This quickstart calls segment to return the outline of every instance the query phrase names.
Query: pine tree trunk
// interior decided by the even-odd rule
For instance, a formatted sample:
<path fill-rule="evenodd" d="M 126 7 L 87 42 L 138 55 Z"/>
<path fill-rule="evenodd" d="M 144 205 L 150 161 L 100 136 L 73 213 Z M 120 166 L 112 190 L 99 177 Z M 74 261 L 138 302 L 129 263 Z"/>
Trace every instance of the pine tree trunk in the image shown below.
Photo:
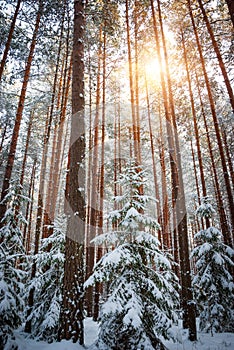
<path fill-rule="evenodd" d="M 25 218 L 28 224 L 26 224 L 24 225 L 23 236 L 23 244 L 25 248 L 26 252 L 26 254 L 29 254 L 31 243 L 31 234 L 32 214 L 33 203 L 35 184 L 36 166 L 37 162 L 37 158 L 35 158 L 33 164 L 31 174 L 30 185 L 29 183 L 28 197 L 32 200 L 27 202 Z"/>
<path fill-rule="evenodd" d="M 199 4 L 200 9 L 201 9 L 206 26 L 212 42 L 213 47 L 217 57 L 220 68 L 222 73 L 229 97 L 232 109 L 233 113 L 234 111 L 234 96 L 233 92 L 228 75 L 218 46 L 217 42 L 216 42 L 214 34 L 208 18 L 204 7 L 202 1 L 203 0 L 197 0 Z M 234 4 L 232 10 L 234 13 Z M 232 15 L 234 16 L 233 12 Z"/>
<path fill-rule="evenodd" d="M 101 158 L 100 181 L 100 191 L 99 189 L 100 197 L 100 206 L 99 211 L 98 228 L 99 228 L 98 232 L 99 234 L 103 233 L 104 215 L 104 198 L 105 192 L 104 186 L 105 164 L 105 135 L 106 113 L 106 32 L 104 29 L 103 38 L 103 44 L 102 63 L 103 69 L 102 73 L 103 77 L 102 92 L 102 111 L 101 134 Z M 99 300 L 101 293 L 101 286 L 100 282 L 95 284 L 94 307 L 93 318 L 95 322 L 98 320 L 99 310 Z M 102 247 L 97 247 L 97 263 L 101 259 L 103 251 Z"/>
<path fill-rule="evenodd" d="M 226 0 L 226 1 L 230 15 L 232 22 L 234 28 L 234 4 L 233 0 Z"/>
<path fill-rule="evenodd" d="M 228 145 L 227 135 L 225 130 L 221 127 L 221 132 L 224 144 L 224 147 L 226 152 L 226 156 L 228 161 L 228 165 L 231 177 L 233 189 L 234 189 L 234 167 L 232 159 Z"/>
<path fill-rule="evenodd" d="M 70 87 L 71 74 L 72 64 L 72 59 L 71 59 L 67 76 L 67 80 L 65 80 L 64 99 L 62 106 L 62 111 L 61 111 L 57 134 L 57 143 L 55 151 L 54 162 L 51 166 L 52 170 L 53 177 L 52 181 L 53 187 L 52 191 L 50 193 L 50 197 L 45 208 L 48 215 L 48 223 L 46 221 L 43 229 L 43 238 L 50 236 L 53 232 L 52 225 L 48 229 L 48 224 L 53 224 L 55 217 L 55 213 L 57 200 L 59 188 L 60 175 L 60 169 L 63 151 L 64 128 L 65 122 L 67 104 Z"/>
<path fill-rule="evenodd" d="M 151 150 L 152 161 L 153 171 L 154 182 L 155 194 L 155 198 L 157 199 L 156 208 L 156 215 L 158 222 L 162 228 L 162 216 L 160 199 L 159 192 L 158 179 L 156 166 L 155 157 L 155 153 L 153 137 L 152 123 L 151 122 L 150 107 L 149 94 L 146 76 L 145 78 L 146 97 L 147 105 L 148 123 L 149 127 L 149 131 Z M 166 247 L 169 248 L 169 246 L 167 243 Z M 161 231 L 160 229 L 159 235 L 161 235 Z"/>
<path fill-rule="evenodd" d="M 13 18 L 11 24 L 10 30 L 9 31 L 8 38 L 6 43 L 5 48 L 1 62 L 0 69 L 0 81 L 1 81 L 5 64 L 7 59 L 8 54 L 10 47 L 11 42 L 13 35 L 13 34 L 15 27 L 16 20 L 18 15 L 21 3 L 22 0 L 18 0 L 16 6 Z"/>
<path fill-rule="evenodd" d="M 125 20 L 126 18 L 127 39 L 128 53 L 128 61 L 129 73 L 130 95 L 131 104 L 132 124 L 133 141 L 134 151 L 134 158 L 136 165 L 136 166 L 141 165 L 141 151 L 139 145 L 139 129 L 137 117 L 136 113 L 134 91 L 133 72 L 132 57 L 131 40 L 130 36 L 129 5 L 129 0 L 126 0 L 125 3 L 126 15 Z"/>
<path fill-rule="evenodd" d="M 36 227 L 35 227 L 34 250 L 33 254 L 34 256 L 38 254 L 40 241 L 41 228 L 43 212 L 44 187 L 45 177 L 45 162 L 46 154 L 44 153 L 48 151 L 47 142 L 48 128 L 50 127 L 48 126 L 49 120 L 49 111 L 48 111 L 46 119 L 45 131 L 44 132 L 43 147 L 41 167 L 40 174 L 39 187 L 37 204 Z M 33 305 L 34 305 L 34 298 L 35 288 L 31 288 L 29 293 L 28 304 L 29 309 L 28 309 L 27 313 L 27 317 L 29 317 L 31 313 Z M 32 325 L 32 321 L 30 318 L 26 320 L 25 327 L 25 332 L 27 333 L 31 333 Z M 33 262 L 32 266 L 31 275 L 31 280 L 35 277 L 36 273 L 36 262 Z"/>
<path fill-rule="evenodd" d="M 3 146 L 5 140 L 6 134 L 7 129 L 9 125 L 9 119 L 7 119 L 6 123 L 5 123 L 3 131 L 1 135 L 1 141 L 0 148 L 0 152 L 2 152 Z M 0 164 L 1 166 L 2 162 L 2 160 Z"/>
<path fill-rule="evenodd" d="M 169 239 L 172 241 L 171 237 L 170 220 L 169 202 L 168 195 L 167 187 L 166 168 L 165 155 L 164 136 L 162 122 L 161 112 L 159 109 L 160 132 L 158 143 L 160 163 L 161 167 L 161 176 L 162 198 L 162 236 L 161 240 L 163 245 L 167 248 Z M 175 263 L 179 264 L 178 244 L 177 235 L 174 235 L 174 242 L 170 245 L 174 247 L 173 252 Z M 176 221 L 173 216 L 173 227 L 176 227 Z M 179 272 L 178 268 L 176 272 L 179 277 Z"/>
<path fill-rule="evenodd" d="M 36 44 L 38 31 L 42 12 L 43 6 L 43 2 L 44 1 L 40 0 L 35 25 L 28 58 L 26 64 L 23 82 L 20 96 L 17 110 L 16 115 L 15 123 L 13 131 L 8 157 L 6 167 L 3 183 L 1 195 L 0 214 L 0 226 L 1 228 L 1 223 L 6 211 L 6 203 L 3 203 L 6 195 L 9 188 L 10 181 L 14 163 L 16 150 L 19 133 L 23 112 L 26 95 L 27 89 L 33 57 L 34 52 Z"/>
<path fill-rule="evenodd" d="M 61 308 L 59 339 L 71 340 L 74 342 L 84 343 L 83 316 L 83 293 L 84 271 L 84 249 L 86 212 L 85 193 L 85 127 L 84 104 L 84 30 L 85 27 L 84 4 L 82 0 L 74 0 L 74 21 L 73 54 L 72 99 L 72 113 L 69 157 L 68 164 L 69 170 L 67 178 L 66 191 L 66 201 L 65 205 L 68 216 L 68 223 L 66 235 L 64 276 L 62 310 Z"/>
<path fill-rule="evenodd" d="M 206 188 L 205 177 L 203 167 L 203 163 L 201 150 L 199 134 L 197 122 L 197 118 L 196 113 L 194 100 L 193 95 L 191 82 L 187 57 L 187 54 L 185 46 L 184 36 L 182 30 L 181 32 L 182 43 L 183 49 L 183 53 L 186 71 L 187 76 L 187 80 L 189 88 L 189 92 L 191 108 L 193 119 L 194 130 L 196 142 L 198 160 L 199 166 L 201 183 L 202 187 L 202 196 L 205 197 L 207 196 L 207 192 Z M 206 228 L 210 228 L 209 218 L 206 217 L 205 220 L 206 224 Z M 197 185 L 198 192 L 199 194 L 199 188 Z M 199 203 L 201 203 L 200 197 L 199 199 Z"/>
<path fill-rule="evenodd" d="M 47 191 L 45 205 L 46 210 L 44 211 L 43 222 L 43 237 L 48 236 L 48 226 L 52 224 L 53 220 L 52 220 L 50 211 L 51 195 L 53 192 L 53 175 L 54 175 L 53 171 L 55 151 L 55 147 L 57 135 L 57 122 L 54 128 L 54 132 L 52 145 L 52 153 L 50 165 L 49 178 Z M 50 119 L 52 122 L 54 113 L 56 94 L 56 90 L 58 90 L 58 95 L 59 95 L 62 82 L 62 76 L 58 85 L 58 77 L 61 55 L 61 51 L 63 38 L 64 24 L 66 5 L 66 1 L 64 1 L 64 7 L 62 15 L 60 34 L 57 55 L 55 70 L 53 85 L 51 100 L 50 109 Z M 63 73 L 63 63 L 62 65 L 62 72 L 61 77 Z"/>
<path fill-rule="evenodd" d="M 26 164 L 28 153 L 28 149 L 31 136 L 32 123 L 33 121 L 34 115 L 34 111 L 32 111 L 30 117 L 28 125 L 27 135 L 25 147 L 24 151 L 24 155 L 22 164 L 20 180 L 20 184 L 22 187 L 24 182 L 25 170 Z"/>
<path fill-rule="evenodd" d="M 234 229 L 234 210 L 233 212 L 234 205 L 233 196 L 229 178 L 229 175 L 223 147 L 219 126 L 218 120 L 215 107 L 215 104 L 211 88 L 206 69 L 205 65 L 205 61 L 203 56 L 202 49 L 198 35 L 191 6 L 191 1 L 187 0 L 188 7 L 191 20 L 199 54 L 206 86 L 208 94 L 210 105 L 211 112 L 213 120 L 214 127 L 217 141 L 223 173 L 225 184 L 227 194 L 230 213 L 230 217 L 233 231 Z"/>
<path fill-rule="evenodd" d="M 100 117 L 101 95 L 101 67 L 102 45 L 102 24 L 99 31 L 98 65 L 97 70 L 97 79 L 96 102 L 96 107 L 93 130 L 94 128 L 93 144 L 92 155 L 91 178 L 90 210 L 90 219 L 88 227 L 87 237 L 86 262 L 86 274 L 87 278 L 91 275 L 94 266 L 95 260 L 95 249 L 94 244 L 89 242 L 95 237 L 97 231 L 98 223 L 99 209 L 97 208 L 98 198 L 98 176 L 99 146 L 99 129 Z M 89 287 L 86 291 L 86 308 L 87 314 L 90 318 L 93 314 L 93 287 Z"/>
<path fill-rule="evenodd" d="M 219 210 L 221 228 L 224 238 L 225 245 L 226 244 L 232 246 L 232 239 L 228 225 L 227 219 L 224 207 L 224 203 L 223 200 L 219 181 L 213 152 L 212 147 L 209 129 L 207 124 L 207 120 L 205 112 L 201 95 L 201 92 L 197 75 L 196 73 L 196 80 L 199 96 L 200 103 L 201 107 L 201 111 L 205 128 L 207 138 L 207 142 L 211 161 L 212 165 L 212 168 L 214 176 L 214 182 L 216 190 L 217 196 L 218 212 Z"/>
<path fill-rule="evenodd" d="M 169 97 L 169 103 L 174 131 L 174 135 L 175 143 L 178 180 L 178 185 L 175 190 L 175 199 L 177 222 L 178 228 L 180 260 L 181 275 L 182 289 L 182 299 L 184 328 L 189 328 L 189 339 L 194 342 L 197 338 L 196 329 L 196 317 L 195 306 L 193 299 L 191 284 L 191 272 L 189 254 L 188 229 L 187 224 L 187 212 L 185 202 L 184 186 L 182 172 L 181 155 L 178 135 L 175 110 L 170 75 L 167 50 L 162 19 L 160 0 L 157 0 L 159 17 L 162 39 L 166 68 L 167 81 Z"/>
<path fill-rule="evenodd" d="M 194 175 L 195 179 L 196 188 L 198 200 L 199 207 L 201 204 L 201 200 L 199 184 L 198 180 L 197 169 L 195 157 L 194 147 L 193 149 L 192 135 L 190 138 L 191 151 L 193 162 Z M 200 231 L 200 226 L 197 215 L 196 216 L 196 221 L 198 229 L 197 232 Z M 203 220 L 201 220 L 202 228 L 203 229 L 204 229 L 204 225 Z"/>

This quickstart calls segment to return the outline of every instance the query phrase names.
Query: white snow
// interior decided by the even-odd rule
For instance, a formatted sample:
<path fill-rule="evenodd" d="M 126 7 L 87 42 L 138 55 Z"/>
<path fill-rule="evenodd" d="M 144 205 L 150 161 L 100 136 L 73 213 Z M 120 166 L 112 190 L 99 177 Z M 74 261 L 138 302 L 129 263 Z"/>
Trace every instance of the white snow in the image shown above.
<path fill-rule="evenodd" d="M 215 333 L 212 337 L 211 334 L 198 332 L 198 339 L 196 342 L 192 342 L 187 339 L 188 338 L 187 331 L 180 328 L 180 326 L 173 326 L 173 330 L 172 330 L 174 338 L 179 340 L 177 342 L 167 341 L 163 340 L 163 342 L 168 349 L 169 350 L 234 350 L 234 333 Z M 87 349 L 95 342 L 97 338 L 98 329 L 98 325 L 95 321 L 94 323 L 90 317 L 85 320 L 85 347 L 80 346 L 79 344 L 75 344 L 69 341 L 56 342 L 51 344 L 42 341 L 38 342 L 31 339 L 27 339 L 25 334 L 18 331 L 16 333 L 15 331 L 16 341 L 19 346 L 19 350 L 82 350 Z"/>

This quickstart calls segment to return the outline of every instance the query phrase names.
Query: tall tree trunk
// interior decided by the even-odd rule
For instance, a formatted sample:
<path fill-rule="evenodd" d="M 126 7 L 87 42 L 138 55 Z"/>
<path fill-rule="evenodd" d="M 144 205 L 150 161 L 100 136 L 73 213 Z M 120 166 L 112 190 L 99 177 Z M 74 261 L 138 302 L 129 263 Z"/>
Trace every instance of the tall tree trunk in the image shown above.
<path fill-rule="evenodd" d="M 214 127 L 217 140 L 218 148 L 219 150 L 225 184 L 227 194 L 230 213 L 231 222 L 232 226 L 232 230 L 234 230 L 234 210 L 233 212 L 234 205 L 233 196 L 230 182 L 229 177 L 224 151 L 221 137 L 220 132 L 218 120 L 215 107 L 215 104 L 210 84 L 206 69 L 205 62 L 202 51 L 202 49 L 198 35 L 197 29 L 195 23 L 190 0 L 187 0 L 188 7 L 191 20 L 196 41 L 199 54 L 206 86 L 208 94 L 210 105 L 211 112 L 213 120 Z"/>
<path fill-rule="evenodd" d="M 175 198 L 176 211 L 178 230 L 179 240 L 180 262 L 181 273 L 182 291 L 182 296 L 183 316 L 184 328 L 189 328 L 189 339 L 194 342 L 197 338 L 196 329 L 196 314 L 191 285 L 191 272 L 189 254 L 188 228 L 187 225 L 187 212 L 185 202 L 185 196 L 182 172 L 181 155 L 178 135 L 175 110 L 170 75 L 165 37 L 161 12 L 160 0 L 157 0 L 159 17 L 165 61 L 166 69 L 167 81 L 169 96 L 169 102 L 174 131 L 176 153 L 178 181 Z"/>
<path fill-rule="evenodd" d="M 162 225 L 162 216 L 160 199 L 158 183 L 158 179 L 156 166 L 155 155 L 155 150 L 153 136 L 152 124 L 151 120 L 150 107 L 149 94 L 146 75 L 145 77 L 145 85 L 146 93 L 147 109 L 148 119 L 149 131 L 151 150 L 152 161 L 153 171 L 154 182 L 155 192 L 155 197 L 157 201 L 156 204 L 156 217 L 161 227 Z M 161 231 L 160 229 L 159 235 L 161 236 Z M 169 248 L 169 246 L 167 243 L 167 248 Z M 163 233 L 165 234 L 164 230 Z"/>
<path fill-rule="evenodd" d="M 94 244 L 89 242 L 95 237 L 97 232 L 99 211 L 97 207 L 98 199 L 98 178 L 99 174 L 98 170 L 99 148 L 99 128 L 100 118 L 101 96 L 101 67 L 102 45 L 102 38 L 103 36 L 102 25 L 100 26 L 99 35 L 98 62 L 97 73 L 96 105 L 95 115 L 93 129 L 94 129 L 93 144 L 92 152 L 91 181 L 90 208 L 90 219 L 88 227 L 87 238 L 86 261 L 86 274 L 87 278 L 91 275 L 94 266 L 95 260 L 95 249 Z M 86 289 L 86 310 L 89 317 L 93 315 L 93 288 L 92 286 Z"/>
<path fill-rule="evenodd" d="M 129 78 L 130 88 L 130 93 L 132 121 L 133 144 L 134 146 L 134 158 L 136 165 L 137 166 L 141 164 L 141 151 L 139 145 L 139 131 L 136 113 L 135 103 L 136 103 L 134 96 L 134 89 L 133 74 L 132 55 L 131 42 L 130 31 L 129 10 L 129 0 L 125 0 L 126 18 L 127 39 L 128 55 Z"/>
<path fill-rule="evenodd" d="M 5 140 L 7 129 L 9 125 L 9 119 L 7 119 L 5 125 L 4 123 L 4 128 L 1 135 L 0 151 L 1 154 L 3 147 L 3 145 Z M 0 167 L 2 163 L 2 162 L 1 160 Z"/>
<path fill-rule="evenodd" d="M 161 167 L 161 177 L 162 199 L 162 241 L 163 247 L 168 248 L 168 244 L 169 240 L 172 241 L 171 237 L 170 220 L 169 202 L 167 186 L 166 169 L 165 155 L 164 134 L 163 129 L 161 111 L 159 107 L 159 119 L 160 123 L 158 143 L 160 163 Z M 173 252 L 175 262 L 179 265 L 179 260 L 178 245 L 177 234 L 173 236 L 174 242 L 170 245 L 174 247 Z M 173 212 L 173 227 L 176 228 L 176 219 L 174 215 L 174 210 Z M 178 268 L 176 272 L 179 277 L 179 272 Z"/>
<path fill-rule="evenodd" d="M 217 198 L 218 209 L 220 217 L 220 221 L 222 233 L 224 237 L 225 244 L 232 246 L 232 238 L 230 232 L 230 230 L 228 226 L 227 219 L 224 207 L 224 203 L 223 200 L 220 186 L 217 172 L 216 167 L 214 155 L 213 153 L 211 140 L 205 112 L 201 94 L 201 91 L 197 75 L 196 73 L 196 80 L 198 91 L 201 108 L 201 111 L 205 128 L 207 138 L 207 142 L 213 171 L 214 177 L 214 182 L 216 190 Z"/>
<path fill-rule="evenodd" d="M 18 15 L 21 3 L 22 0 L 18 0 L 16 6 L 13 18 L 11 24 L 9 32 L 7 41 L 5 47 L 5 48 L 1 62 L 0 69 L 0 81 L 1 81 L 5 64 L 7 59 L 8 54 L 10 47 L 11 42 L 13 35 L 13 34 L 15 27 L 16 20 Z"/>
<path fill-rule="evenodd" d="M 49 125 L 48 127 L 49 119 L 49 111 L 48 111 L 46 119 L 45 131 L 44 132 L 43 144 L 42 159 L 40 173 L 39 187 L 37 205 L 36 226 L 35 230 L 34 247 L 34 251 L 33 253 L 34 257 L 37 253 L 38 255 L 40 241 L 41 227 L 43 211 L 44 184 L 45 178 L 45 163 L 44 161 L 46 157 L 44 153 L 48 151 L 47 142 L 46 143 L 48 132 Z M 29 293 L 28 302 L 28 309 L 27 316 L 29 317 L 26 321 L 25 326 L 25 332 L 30 333 L 31 333 L 32 324 L 32 320 L 31 320 L 29 316 L 30 316 L 34 302 L 34 298 L 35 288 L 31 288 Z M 32 265 L 31 276 L 31 280 L 35 277 L 36 273 L 36 262 L 34 261 Z"/>
<path fill-rule="evenodd" d="M 71 73 L 72 65 L 72 57 L 71 59 L 69 69 L 67 75 L 67 80 L 65 80 L 64 99 L 60 116 L 57 135 L 57 145 L 55 151 L 54 163 L 51 164 L 52 168 L 53 179 L 52 181 L 53 185 L 53 189 L 50 193 L 50 197 L 49 197 L 47 205 L 45 206 L 48 217 L 47 218 L 47 222 L 44 221 L 45 226 L 43 228 L 43 238 L 50 236 L 53 232 L 52 225 L 54 221 L 55 217 L 56 204 L 58 195 L 60 178 L 59 176 L 62 157 L 63 151 L 63 147 L 64 129 L 66 113 L 68 97 L 70 88 Z M 50 228 L 47 226 L 50 225 Z"/>
<path fill-rule="evenodd" d="M 72 101 L 72 111 L 71 130 L 68 168 L 69 170 L 67 178 L 66 191 L 66 201 L 65 205 L 68 216 L 68 222 L 66 235 L 65 252 L 64 280 L 63 287 L 63 298 L 60 319 L 61 324 L 59 334 L 59 339 L 70 339 L 74 342 L 84 343 L 83 318 L 83 294 L 84 272 L 84 251 L 85 229 L 85 215 L 86 211 L 85 206 L 85 127 L 84 104 L 84 31 L 85 27 L 84 4 L 84 0 L 74 0 L 74 21 L 73 54 Z"/>
<path fill-rule="evenodd" d="M 198 159 L 200 174 L 202 189 L 202 193 L 203 197 L 207 197 L 207 192 L 206 188 L 205 177 L 203 167 L 203 163 L 201 150 L 199 134 L 197 122 L 197 118 L 196 113 L 194 100 L 193 96 L 192 87 L 189 71 L 186 48 L 185 49 L 185 44 L 183 32 L 181 31 L 182 44 L 183 50 L 183 54 L 185 65 L 187 77 L 187 80 L 189 88 L 189 92 L 191 108 L 193 120 L 194 129 L 196 142 L 197 151 Z M 210 226 L 209 218 L 206 217 L 205 220 L 206 224 L 206 228 L 209 228 Z M 199 199 L 199 204 L 200 202 L 200 197 Z"/>
<path fill-rule="evenodd" d="M 23 244 L 25 248 L 26 252 L 26 254 L 29 254 L 31 242 L 31 234 L 32 214 L 33 202 L 35 186 L 35 180 L 36 170 L 37 158 L 34 158 L 31 174 L 29 187 L 28 192 L 28 196 L 31 200 L 27 202 L 25 218 L 27 222 L 28 223 L 24 225 L 23 236 Z"/>
<path fill-rule="evenodd" d="M 228 161 L 228 165 L 231 177 L 233 189 L 234 189 L 234 166 L 230 152 L 228 145 L 227 134 L 226 135 L 226 131 L 221 125 L 221 132 L 224 144 L 224 147 L 226 152 L 226 156 Z"/>
<path fill-rule="evenodd" d="M 100 191 L 99 189 L 100 197 L 99 217 L 98 221 L 99 233 L 103 233 L 104 215 L 104 197 L 105 193 L 104 188 L 105 163 L 105 134 L 106 112 L 106 33 L 105 29 L 106 25 L 104 25 L 103 40 L 102 64 L 102 69 L 103 67 L 102 74 L 103 78 L 102 89 L 102 111 L 101 134 L 101 158 L 100 181 Z M 94 310 L 93 317 L 94 321 L 98 321 L 99 309 L 99 301 L 101 293 L 101 284 L 97 282 L 95 285 L 94 306 Z M 100 245 L 97 249 L 97 257 L 96 261 L 98 262 L 101 258 L 103 253 L 103 249 Z"/>
<path fill-rule="evenodd" d="M 229 97 L 233 113 L 234 111 L 234 96 L 230 81 L 221 55 L 217 42 L 216 42 L 214 34 L 208 18 L 204 7 L 202 1 L 203 0 L 197 0 L 198 2 L 203 15 L 204 20 L 206 24 L 207 29 L 211 39 L 214 50 L 217 56 L 218 62 L 222 73 Z M 234 11 L 234 5 L 233 7 L 233 13 Z"/>
<path fill-rule="evenodd" d="M 138 0 L 134 0 L 134 40 L 135 60 L 135 98 L 134 102 L 135 106 L 136 128 L 136 132 L 137 144 L 138 145 L 137 150 L 137 165 L 142 165 L 141 148 L 140 125 L 140 121 L 139 96 L 139 69 L 138 50 L 139 52 L 138 45 L 138 4 Z M 143 195 L 144 189 L 143 191 L 143 186 L 140 186 L 139 191 L 139 193 Z"/>
<path fill-rule="evenodd" d="M 42 12 L 43 6 L 43 2 L 44 1 L 40 0 L 34 30 L 30 48 L 29 55 L 27 60 L 26 65 L 22 87 L 18 105 L 14 127 L 8 156 L 4 178 L 3 183 L 1 195 L 0 206 L 0 226 L 1 228 L 1 223 L 4 216 L 7 208 L 7 204 L 4 200 L 6 195 L 9 188 L 10 181 L 14 163 L 17 144 L 19 133 L 23 112 L 26 95 L 27 89 L 33 57 L 34 52 L 36 44 L 38 31 Z"/>
<path fill-rule="evenodd" d="M 199 206 L 201 204 L 199 183 L 198 181 L 197 168 L 196 164 L 194 148 L 193 146 L 192 135 L 190 137 L 191 152 L 193 161 L 193 165 L 195 181 L 197 194 Z M 196 232 L 200 231 L 200 226 L 197 215 L 196 217 L 196 222 L 198 229 Z M 202 225 L 202 229 L 204 229 L 204 225 L 203 221 L 201 221 Z"/>
<path fill-rule="evenodd" d="M 232 22 L 234 28 L 234 1 L 232 0 L 226 0 L 226 1 L 230 15 Z"/>

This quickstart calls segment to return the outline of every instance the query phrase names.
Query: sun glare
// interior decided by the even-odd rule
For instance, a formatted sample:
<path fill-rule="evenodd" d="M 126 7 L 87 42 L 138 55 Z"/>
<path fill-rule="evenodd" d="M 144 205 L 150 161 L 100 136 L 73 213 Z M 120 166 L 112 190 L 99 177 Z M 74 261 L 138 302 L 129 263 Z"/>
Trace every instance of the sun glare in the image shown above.
<path fill-rule="evenodd" d="M 161 69 L 160 64 L 157 58 L 153 58 L 149 60 L 144 61 L 145 67 L 146 78 L 152 80 L 156 79 L 157 81 L 160 77 Z"/>

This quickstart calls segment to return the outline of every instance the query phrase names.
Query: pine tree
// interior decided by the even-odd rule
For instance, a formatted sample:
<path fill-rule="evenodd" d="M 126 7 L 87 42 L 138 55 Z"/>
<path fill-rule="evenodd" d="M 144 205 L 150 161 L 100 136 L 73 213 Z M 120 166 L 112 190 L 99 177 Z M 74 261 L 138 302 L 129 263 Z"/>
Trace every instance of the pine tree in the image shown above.
<path fill-rule="evenodd" d="M 26 280 L 27 274 L 25 266 L 26 261 L 24 248 L 22 242 L 22 234 L 19 227 L 21 223 L 25 223 L 24 217 L 20 211 L 17 211 L 17 216 L 15 215 L 16 209 L 20 207 L 20 203 L 24 200 L 26 200 L 22 193 L 22 186 L 20 186 L 18 182 L 12 182 L 4 200 L 7 207 L 8 208 L 2 221 L 2 226 L 0 230 L 0 349 L 6 349 L 5 350 L 17 348 L 14 339 L 13 331 L 21 325 L 23 317 L 22 312 L 24 307 L 23 292 L 23 284 Z"/>
<path fill-rule="evenodd" d="M 116 223 L 116 230 L 105 233 L 95 238 L 94 242 L 98 245 L 105 243 L 108 247 L 115 246 L 115 248 L 102 257 L 95 267 L 92 275 L 85 283 L 86 288 L 96 282 L 109 282 L 109 294 L 101 310 L 99 338 L 95 346 L 99 349 L 135 349 L 140 348 L 149 349 L 165 349 L 159 338 L 160 334 L 166 338 L 170 337 L 169 332 L 172 322 L 176 320 L 175 308 L 178 304 L 178 293 L 175 287 L 177 283 L 175 275 L 171 272 L 171 264 L 169 260 L 159 249 L 159 241 L 154 235 L 159 226 L 156 220 L 148 215 L 147 207 L 152 197 L 138 193 L 139 186 L 146 185 L 146 181 L 143 177 L 144 172 L 131 165 L 121 177 L 119 183 L 123 188 L 123 195 L 114 197 L 120 209 L 116 209 L 109 214 L 109 220 Z"/>
<path fill-rule="evenodd" d="M 65 235 L 65 229 L 66 225 L 63 218 L 58 218 L 53 225 L 53 234 L 47 238 L 43 239 L 41 245 L 39 252 L 35 257 L 37 266 L 37 272 L 34 279 L 30 280 L 27 290 L 29 294 L 30 289 L 34 287 L 34 298 L 35 300 L 33 308 L 29 314 L 32 326 L 31 336 L 40 340 L 45 340 L 50 343 L 57 339 L 58 333 L 60 309 L 62 298 L 62 285 L 64 270 L 64 257 Z"/>
<path fill-rule="evenodd" d="M 200 329 L 207 332 L 219 332 L 230 331 L 233 327 L 234 323 L 233 312 L 233 296 L 234 286 L 232 277 L 228 269 L 229 268 L 234 265 L 231 259 L 234 254 L 234 250 L 223 243 L 223 237 L 221 231 L 212 226 L 205 230 L 202 230 L 195 235 L 195 239 L 198 243 L 191 253 L 192 258 L 196 258 L 196 273 L 193 279 L 193 286 L 200 316 Z M 197 213 L 202 217 L 211 218 L 214 211 L 207 197 L 206 197 L 200 207 L 198 208 Z"/>

